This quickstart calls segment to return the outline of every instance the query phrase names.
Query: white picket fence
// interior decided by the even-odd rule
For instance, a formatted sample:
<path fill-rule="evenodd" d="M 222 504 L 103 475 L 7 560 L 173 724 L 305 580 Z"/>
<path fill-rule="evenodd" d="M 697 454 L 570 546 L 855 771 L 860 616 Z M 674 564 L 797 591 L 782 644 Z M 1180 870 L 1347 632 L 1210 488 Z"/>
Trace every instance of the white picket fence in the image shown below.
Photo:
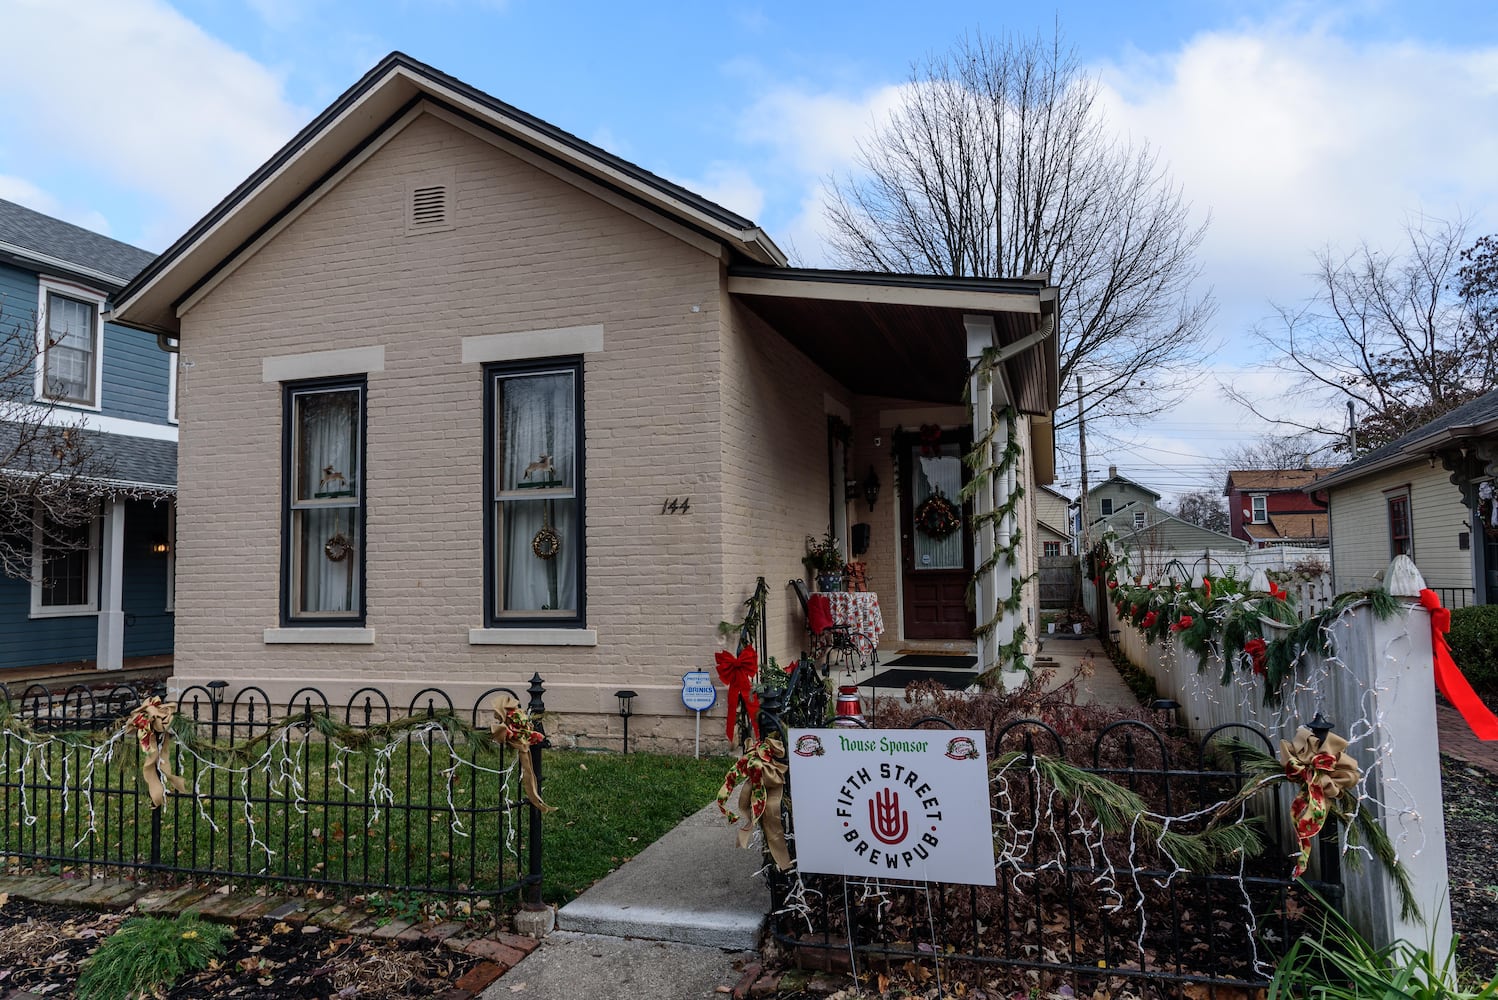
<path fill-rule="evenodd" d="M 1200 585 L 1204 576 L 1218 577 L 1228 573 L 1242 580 L 1251 578 L 1255 571 L 1262 569 L 1278 580 L 1281 587 L 1295 596 L 1297 606 L 1304 615 L 1314 614 L 1329 606 L 1333 596 L 1329 549 L 1293 546 L 1260 549 L 1143 550 L 1127 552 L 1130 563 L 1129 575 L 1140 573 L 1150 580 L 1168 575 L 1180 582 L 1188 575 L 1192 585 Z"/>
<path fill-rule="evenodd" d="M 1423 925 L 1401 919 L 1395 893 L 1383 869 L 1356 847 L 1343 856 L 1346 916 L 1379 945 L 1401 937 L 1423 945 L 1433 940 L 1444 955 L 1451 936 L 1439 762 L 1429 613 L 1406 594 L 1397 615 L 1380 622 L 1365 601 L 1348 608 L 1330 628 L 1335 650 L 1329 658 L 1303 654 L 1275 707 L 1264 704 L 1261 677 L 1237 668 L 1229 685 L 1222 685 L 1223 661 L 1215 655 L 1199 670 L 1197 656 L 1169 641 L 1152 646 L 1104 602 L 1100 620 L 1130 661 L 1154 678 L 1160 696 L 1179 703 L 1179 720 L 1198 736 L 1223 725 L 1248 724 L 1263 730 L 1273 739 L 1289 739 L 1319 712 L 1352 742 L 1348 750 L 1358 759 L 1366 779 L 1353 791 L 1375 812 L 1409 872 L 1427 922 Z"/>

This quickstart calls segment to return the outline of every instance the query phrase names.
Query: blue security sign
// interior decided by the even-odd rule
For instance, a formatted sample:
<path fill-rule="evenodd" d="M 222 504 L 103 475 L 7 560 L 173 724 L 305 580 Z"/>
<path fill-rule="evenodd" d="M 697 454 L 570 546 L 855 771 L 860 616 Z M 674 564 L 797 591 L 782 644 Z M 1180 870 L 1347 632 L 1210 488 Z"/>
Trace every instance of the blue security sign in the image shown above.
<path fill-rule="evenodd" d="M 706 671 L 691 671 L 683 675 L 682 684 L 682 701 L 687 708 L 700 712 L 712 708 L 716 702 L 717 694 L 710 673 Z"/>

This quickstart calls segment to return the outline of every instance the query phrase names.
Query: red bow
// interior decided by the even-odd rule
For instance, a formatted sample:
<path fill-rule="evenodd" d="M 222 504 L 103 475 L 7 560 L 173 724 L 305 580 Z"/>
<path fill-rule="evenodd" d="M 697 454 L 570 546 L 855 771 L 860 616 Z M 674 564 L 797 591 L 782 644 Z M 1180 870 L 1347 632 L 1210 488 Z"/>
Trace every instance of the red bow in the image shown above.
<path fill-rule="evenodd" d="M 1445 633 L 1450 629 L 1451 613 L 1442 606 L 1438 593 L 1424 588 L 1420 594 L 1420 605 L 1430 611 L 1435 680 L 1439 691 L 1458 711 L 1476 736 L 1483 741 L 1498 741 L 1498 719 L 1480 700 L 1452 658 Z"/>
<path fill-rule="evenodd" d="M 728 688 L 727 705 L 727 738 L 734 743 L 737 706 L 740 700 L 744 703 L 756 740 L 759 733 L 757 721 L 758 704 L 751 686 L 758 669 L 758 656 L 753 646 L 746 646 L 737 656 L 725 650 L 718 651 L 715 656 L 719 677 Z"/>
<path fill-rule="evenodd" d="M 1267 644 L 1264 639 L 1256 637 L 1244 642 L 1243 650 L 1250 655 L 1252 669 L 1255 674 L 1264 675 L 1267 671 Z"/>

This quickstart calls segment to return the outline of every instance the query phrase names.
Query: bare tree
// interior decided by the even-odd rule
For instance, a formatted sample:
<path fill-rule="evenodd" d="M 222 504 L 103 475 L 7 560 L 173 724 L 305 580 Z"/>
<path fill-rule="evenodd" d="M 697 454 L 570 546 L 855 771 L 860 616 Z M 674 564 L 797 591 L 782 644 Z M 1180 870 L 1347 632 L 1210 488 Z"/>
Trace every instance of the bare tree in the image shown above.
<path fill-rule="evenodd" d="M 1351 445 L 1342 413 L 1347 401 L 1354 403 L 1358 448 L 1376 447 L 1498 386 L 1498 324 L 1492 323 L 1495 276 L 1498 272 L 1498 246 L 1486 237 L 1465 249 L 1469 224 L 1421 218 L 1405 224 L 1403 247 L 1390 254 L 1364 243 L 1347 255 L 1327 248 L 1316 255 L 1316 296 L 1297 307 L 1278 307 L 1279 326 L 1255 332 L 1274 367 L 1292 377 L 1295 393 L 1311 393 L 1329 408 L 1325 422 L 1315 424 L 1274 417 L 1229 388 L 1230 395 L 1279 424 L 1335 437 L 1340 451 Z"/>
<path fill-rule="evenodd" d="M 834 253 L 844 265 L 871 270 L 1005 278 L 1047 273 L 1061 288 L 1060 384 L 1080 374 L 1086 380 L 1088 415 L 1138 420 L 1170 407 L 1190 385 L 1204 354 L 1203 328 L 1213 309 L 1210 298 L 1192 291 L 1205 224 L 1194 225 L 1180 191 L 1150 147 L 1123 142 L 1107 129 L 1098 100 L 1098 87 L 1056 36 L 1053 40 L 972 37 L 915 67 L 901 103 L 860 148 L 855 173 L 828 181 L 825 202 Z"/>
<path fill-rule="evenodd" d="M 1228 534 L 1230 530 L 1230 522 L 1227 509 L 1222 496 L 1202 489 L 1181 495 L 1177 503 L 1176 516 L 1194 525 L 1224 534 Z"/>
<path fill-rule="evenodd" d="M 23 579 L 33 579 L 33 532 L 40 530 L 45 548 L 60 553 L 89 546 L 88 526 L 97 513 L 97 499 L 90 483 L 110 474 L 79 419 L 63 419 L 54 401 L 36 396 L 35 368 L 46 345 L 39 336 L 35 316 L 19 319 L 0 311 L 0 574 Z"/>

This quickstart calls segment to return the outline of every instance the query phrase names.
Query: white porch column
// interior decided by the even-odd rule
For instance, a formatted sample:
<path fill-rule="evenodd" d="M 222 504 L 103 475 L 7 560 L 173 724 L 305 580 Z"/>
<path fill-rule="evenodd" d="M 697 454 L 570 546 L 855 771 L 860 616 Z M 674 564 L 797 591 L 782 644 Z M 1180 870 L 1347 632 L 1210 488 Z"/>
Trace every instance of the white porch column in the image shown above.
<path fill-rule="evenodd" d="M 969 393 L 974 441 L 981 441 L 992 431 L 994 436 L 989 455 L 990 465 L 1007 444 L 1007 425 L 1003 417 L 996 416 L 995 409 L 1007 400 L 1001 372 L 995 372 L 986 383 L 975 374 L 970 377 Z M 1012 588 L 1013 568 L 999 564 L 975 581 L 975 617 L 979 626 L 991 620 L 998 610 L 999 602 Z M 984 351 L 997 344 L 992 316 L 964 315 L 964 323 L 967 335 L 967 352 L 970 370 L 978 364 Z M 1013 615 L 1006 615 L 989 635 L 976 638 L 979 669 L 985 671 L 995 666 L 995 650 L 1012 639 L 1014 630 Z M 1006 475 L 993 478 L 974 495 L 973 512 L 975 517 L 990 513 L 1006 502 L 1012 491 L 1012 480 Z M 999 545 L 1006 545 L 1012 536 L 1011 518 L 1005 518 L 999 525 L 975 532 L 975 565 L 982 566 L 995 552 L 995 536 Z"/>
<path fill-rule="evenodd" d="M 125 519 L 125 503 L 117 498 L 105 502 L 100 542 L 101 548 L 97 651 L 97 668 L 103 670 L 121 669 L 123 664 L 124 614 L 122 608 L 123 551 Z"/>

